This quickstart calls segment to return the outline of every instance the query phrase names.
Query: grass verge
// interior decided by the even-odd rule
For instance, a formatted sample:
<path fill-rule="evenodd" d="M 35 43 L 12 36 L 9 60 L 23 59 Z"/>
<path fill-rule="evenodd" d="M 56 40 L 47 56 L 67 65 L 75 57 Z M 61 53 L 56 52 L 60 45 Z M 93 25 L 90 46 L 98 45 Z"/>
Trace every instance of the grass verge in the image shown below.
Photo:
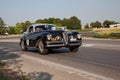
<path fill-rule="evenodd" d="M 119 28 L 115 29 L 117 28 L 113 29 L 99 29 L 95 31 L 96 33 L 97 34 L 92 37 L 99 38 L 109 38 L 116 39 L 120 38 L 120 29 Z"/>

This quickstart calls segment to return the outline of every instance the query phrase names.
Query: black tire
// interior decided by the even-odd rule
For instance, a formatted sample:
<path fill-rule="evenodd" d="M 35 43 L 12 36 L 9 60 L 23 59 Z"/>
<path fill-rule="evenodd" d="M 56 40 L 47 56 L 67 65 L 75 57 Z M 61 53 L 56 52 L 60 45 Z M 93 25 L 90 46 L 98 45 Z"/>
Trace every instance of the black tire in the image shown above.
<path fill-rule="evenodd" d="M 79 46 L 70 46 L 69 49 L 71 52 L 77 52 L 79 48 Z"/>
<path fill-rule="evenodd" d="M 51 52 L 49 53 L 53 52 L 53 49 L 48 49 L 48 52 Z"/>
<path fill-rule="evenodd" d="M 24 51 L 28 51 L 26 50 L 28 49 L 25 45 L 24 39 L 23 41 L 22 39 L 20 45 L 22 50 Z"/>
<path fill-rule="evenodd" d="M 40 54 L 45 55 L 48 53 L 48 49 L 46 48 L 45 47 L 43 42 L 40 38 L 38 44 L 39 52 Z"/>

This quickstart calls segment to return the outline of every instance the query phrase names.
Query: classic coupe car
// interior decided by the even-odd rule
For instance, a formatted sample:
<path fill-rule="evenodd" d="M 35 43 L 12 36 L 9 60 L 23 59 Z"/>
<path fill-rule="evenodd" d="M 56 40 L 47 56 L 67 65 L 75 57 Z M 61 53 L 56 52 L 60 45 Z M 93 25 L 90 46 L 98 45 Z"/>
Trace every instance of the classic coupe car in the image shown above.
<path fill-rule="evenodd" d="M 30 26 L 27 29 L 27 30 L 23 36 L 21 37 L 20 42 L 21 49 L 25 51 L 30 47 L 35 47 L 39 49 L 39 53 L 45 55 L 43 54 L 47 54 L 49 50 L 53 49 L 58 48 L 64 47 L 69 48 L 70 51 L 73 52 L 77 52 L 82 43 L 82 38 L 80 33 L 76 32 L 67 32 L 63 30 L 56 30 L 56 26 L 55 28 L 54 24 L 34 24 Z"/>

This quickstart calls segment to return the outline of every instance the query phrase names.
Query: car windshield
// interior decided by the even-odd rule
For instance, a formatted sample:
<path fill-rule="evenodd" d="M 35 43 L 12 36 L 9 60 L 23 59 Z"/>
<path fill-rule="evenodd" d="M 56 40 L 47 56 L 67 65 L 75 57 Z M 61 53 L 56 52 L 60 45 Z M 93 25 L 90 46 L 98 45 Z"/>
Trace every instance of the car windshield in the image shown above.
<path fill-rule="evenodd" d="M 48 25 L 47 28 L 47 30 L 56 30 L 55 26 L 53 25 Z"/>
<path fill-rule="evenodd" d="M 35 29 L 36 32 L 43 30 L 55 30 L 57 29 L 53 26 L 55 25 L 46 25 L 48 26 L 42 25 L 38 25 L 40 26 L 36 26 Z"/>
<path fill-rule="evenodd" d="M 43 30 L 46 30 L 45 25 L 38 25 L 40 26 L 36 26 L 35 29 L 36 32 Z"/>

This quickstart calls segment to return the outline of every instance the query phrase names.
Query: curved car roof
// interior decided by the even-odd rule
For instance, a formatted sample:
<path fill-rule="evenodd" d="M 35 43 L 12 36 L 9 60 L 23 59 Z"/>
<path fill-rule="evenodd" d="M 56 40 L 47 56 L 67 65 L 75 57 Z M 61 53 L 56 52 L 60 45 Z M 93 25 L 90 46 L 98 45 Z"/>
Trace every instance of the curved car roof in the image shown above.
<path fill-rule="evenodd" d="M 55 25 L 53 24 L 33 24 L 30 26 L 34 26 L 45 25 Z"/>

